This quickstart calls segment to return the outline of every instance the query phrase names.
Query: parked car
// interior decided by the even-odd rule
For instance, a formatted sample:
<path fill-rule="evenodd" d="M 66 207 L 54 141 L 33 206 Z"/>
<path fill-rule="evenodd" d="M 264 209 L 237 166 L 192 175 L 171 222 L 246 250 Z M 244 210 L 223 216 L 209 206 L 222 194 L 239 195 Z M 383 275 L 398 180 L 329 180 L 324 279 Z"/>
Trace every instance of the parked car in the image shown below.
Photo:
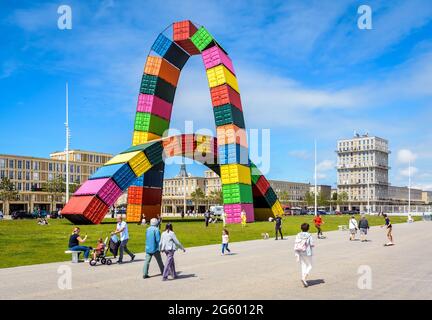
<path fill-rule="evenodd" d="M 30 213 L 23 210 L 19 210 L 21 211 L 15 211 L 11 213 L 11 217 L 13 220 L 20 219 L 31 219 L 35 217 Z"/>
<path fill-rule="evenodd" d="M 211 206 L 210 209 L 210 213 L 215 216 L 221 216 L 221 215 L 224 211 L 224 207 L 222 206 Z"/>

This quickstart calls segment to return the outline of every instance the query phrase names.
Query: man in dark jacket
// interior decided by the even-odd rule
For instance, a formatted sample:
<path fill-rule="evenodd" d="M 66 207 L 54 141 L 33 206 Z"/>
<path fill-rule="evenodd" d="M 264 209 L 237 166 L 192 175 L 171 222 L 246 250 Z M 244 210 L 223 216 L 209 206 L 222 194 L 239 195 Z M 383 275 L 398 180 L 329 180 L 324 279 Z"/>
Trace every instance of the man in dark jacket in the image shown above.
<path fill-rule="evenodd" d="M 368 221 L 364 215 L 363 214 L 359 222 L 360 235 L 361 241 L 362 242 L 366 242 L 367 240 L 366 238 L 369 227 Z"/>
<path fill-rule="evenodd" d="M 276 216 L 275 220 L 274 218 L 275 224 L 275 228 L 276 236 L 275 240 L 278 240 L 278 233 L 280 234 L 281 238 L 282 241 L 283 239 L 283 237 L 281 229 L 282 219 L 280 216 Z"/>

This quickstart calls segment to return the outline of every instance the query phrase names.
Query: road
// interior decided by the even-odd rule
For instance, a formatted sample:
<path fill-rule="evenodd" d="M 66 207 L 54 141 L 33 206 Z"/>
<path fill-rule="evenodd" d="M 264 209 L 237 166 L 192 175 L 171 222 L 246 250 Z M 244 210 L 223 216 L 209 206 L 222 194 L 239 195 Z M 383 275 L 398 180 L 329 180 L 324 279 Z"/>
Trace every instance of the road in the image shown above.
<path fill-rule="evenodd" d="M 314 267 L 310 278 L 313 285 L 308 288 L 303 288 L 299 279 L 299 267 L 294 258 L 293 249 L 294 237 L 289 237 L 283 241 L 271 239 L 231 243 L 232 255 L 221 256 L 219 246 L 214 245 L 191 248 L 185 253 L 176 252 L 176 264 L 180 279 L 162 282 L 157 268 L 156 261 L 152 261 L 150 271 L 151 279 L 142 279 L 143 254 L 138 254 L 135 262 L 118 265 L 92 267 L 84 263 L 74 264 L 66 262 L 0 269 L 0 299 L 267 299 L 432 299 L 432 235 L 430 231 L 432 222 L 418 222 L 394 225 L 395 246 L 389 247 L 382 246 L 386 241 L 384 229 L 377 227 L 371 228 L 369 238 L 371 242 L 349 241 L 347 232 L 337 231 L 326 233 L 327 239 L 316 240 Z M 71 271 L 71 290 L 67 287 L 68 282 L 64 280 Z"/>

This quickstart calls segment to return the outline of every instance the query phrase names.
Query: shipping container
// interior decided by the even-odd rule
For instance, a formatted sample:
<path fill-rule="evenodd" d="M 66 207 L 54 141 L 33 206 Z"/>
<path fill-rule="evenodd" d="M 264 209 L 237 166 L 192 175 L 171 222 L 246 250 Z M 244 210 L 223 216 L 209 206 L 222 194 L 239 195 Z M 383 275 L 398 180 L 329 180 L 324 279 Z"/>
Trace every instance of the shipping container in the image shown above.
<path fill-rule="evenodd" d="M 251 184 L 250 168 L 247 166 L 235 164 L 230 164 L 226 165 L 221 165 L 220 168 L 220 175 L 222 183 L 223 184 L 235 184 L 233 183 Z"/>
<path fill-rule="evenodd" d="M 151 95 L 155 95 L 165 101 L 171 104 L 173 103 L 175 95 L 176 87 L 157 76 L 145 74 L 143 74 L 140 87 L 140 93 L 145 94 Z"/>
<path fill-rule="evenodd" d="M 222 126 L 228 124 L 233 124 L 239 128 L 245 128 L 245 125 L 243 116 L 243 112 L 234 106 L 230 104 L 226 104 L 224 105 L 218 106 L 213 108 L 213 110 L 216 126 Z"/>
<path fill-rule="evenodd" d="M 222 185 L 222 189 L 223 197 L 224 204 L 247 203 L 253 203 L 252 192 L 252 190 L 251 185 L 249 185 L 237 183 L 238 184 L 232 184 Z"/>
<path fill-rule="evenodd" d="M 217 86 L 210 89 L 212 105 L 215 107 L 227 104 L 230 104 L 236 107 L 240 110 L 242 111 L 242 107 L 241 100 L 239 93 L 237 92 L 228 85 L 224 83 L 224 85 Z"/>
<path fill-rule="evenodd" d="M 261 193 L 264 196 L 270 187 L 270 185 L 266 178 L 264 176 L 260 176 L 255 185 Z"/>
<path fill-rule="evenodd" d="M 138 98 L 137 107 L 137 112 L 147 112 L 158 116 L 169 121 L 171 117 L 172 111 L 172 104 L 165 101 L 154 95 L 144 94 L 140 93 Z"/>
<path fill-rule="evenodd" d="M 206 73 L 209 87 L 211 88 L 225 84 L 227 84 L 238 93 L 240 92 L 239 89 L 237 79 L 224 65 L 219 65 L 217 66 L 206 70 Z"/>
<path fill-rule="evenodd" d="M 273 188 L 270 187 L 265 194 L 265 198 L 266 198 L 268 202 L 270 207 L 272 207 L 275 203 L 277 200 L 277 196 L 273 189 Z"/>
<path fill-rule="evenodd" d="M 126 221 L 129 222 L 137 222 L 137 223 L 142 221 L 142 211 L 143 213 L 142 205 L 140 204 L 129 204 L 127 205 L 126 214 Z"/>
<path fill-rule="evenodd" d="M 224 205 L 224 212 L 236 219 L 240 219 L 240 223 L 241 221 L 241 214 L 243 210 L 245 211 L 246 215 L 246 222 L 253 222 L 254 220 L 254 209 L 253 204 L 228 204 Z"/>
<path fill-rule="evenodd" d="M 129 164 L 133 171 L 136 177 L 143 175 L 145 172 L 151 169 L 152 165 L 143 152 L 139 152 L 139 153 L 136 157 L 132 158 L 129 162 Z M 133 182 L 132 180 L 131 183 Z"/>
<path fill-rule="evenodd" d="M 97 195 L 103 202 L 109 206 L 113 205 L 115 203 L 122 193 L 122 191 L 112 179 L 108 178 L 104 178 L 100 179 L 88 180 L 73 194 L 77 196 L 82 195 Z"/>
<path fill-rule="evenodd" d="M 160 205 L 162 201 L 162 193 L 163 189 L 162 188 L 148 187 L 144 187 L 143 190 L 143 201 L 142 203 L 146 205 Z"/>
<path fill-rule="evenodd" d="M 256 208 L 255 206 L 254 211 L 255 221 L 269 221 L 267 220 L 271 217 L 274 217 L 274 215 L 271 209 L 272 208 Z"/>
<path fill-rule="evenodd" d="M 275 216 L 282 216 L 284 213 L 284 211 L 280 202 L 278 201 L 280 200 L 276 200 L 276 201 L 272 207 L 272 211 Z"/>
<path fill-rule="evenodd" d="M 233 65 L 231 59 L 225 54 L 223 50 L 221 50 L 218 46 L 214 46 L 208 49 L 207 49 L 202 52 L 202 58 L 206 69 L 209 69 L 222 64 L 234 75 L 235 75 L 235 73 Z"/>
<path fill-rule="evenodd" d="M 189 58 L 191 56 L 174 42 L 173 42 L 165 36 L 163 34 L 159 34 L 152 47 L 152 50 L 172 64 L 176 67 L 181 70 Z"/>
<path fill-rule="evenodd" d="M 111 178 L 114 180 L 121 190 L 125 190 L 128 186 L 134 182 L 137 176 L 131 168 L 128 163 L 124 163 L 120 164 L 106 165 L 100 168 L 88 179 Z M 145 155 L 142 153 L 143 157 Z"/>
<path fill-rule="evenodd" d="M 178 44 L 181 47 L 190 55 L 195 55 L 201 53 L 192 42 L 190 38 L 196 33 L 197 29 L 195 25 L 189 20 L 184 21 L 176 22 L 173 25 L 173 38 L 174 42 Z"/>
<path fill-rule="evenodd" d="M 131 151 L 133 152 L 121 153 L 119 154 L 110 159 L 109 161 L 104 164 L 106 165 L 111 165 L 115 164 L 126 163 L 128 162 L 135 157 L 139 155 L 143 151 Z"/>
<path fill-rule="evenodd" d="M 252 188 L 253 192 L 253 200 L 254 208 L 270 208 L 269 204 L 267 200 L 256 187 L 254 184 Z"/>
<path fill-rule="evenodd" d="M 146 221 L 148 221 L 153 218 L 155 218 L 159 215 L 161 214 L 161 205 L 159 204 L 157 205 L 143 205 L 143 216 L 145 217 Z"/>
<path fill-rule="evenodd" d="M 135 121 L 134 128 L 137 131 L 150 132 L 155 134 L 161 137 L 169 127 L 169 121 L 147 112 L 137 112 L 135 117 Z"/>
<path fill-rule="evenodd" d="M 131 186 L 141 186 L 142 188 L 143 184 L 144 178 L 142 174 L 141 176 L 136 178 L 136 179 L 132 184 Z"/>
<path fill-rule="evenodd" d="M 226 145 L 218 146 L 218 154 L 219 164 L 234 164 L 232 163 L 244 164 L 248 165 L 249 163 L 249 158 L 248 149 L 238 144 L 224 144 Z"/>
<path fill-rule="evenodd" d="M 156 140 L 161 138 L 162 137 L 149 132 L 135 131 L 134 130 L 133 137 L 133 146 L 135 146 L 143 144 L 153 140 Z"/>
<path fill-rule="evenodd" d="M 143 185 L 147 187 L 163 188 L 163 179 L 164 173 L 162 168 L 162 170 L 154 167 L 144 174 L 144 178 Z"/>
<path fill-rule="evenodd" d="M 244 147 L 246 148 L 248 147 L 246 130 L 242 128 L 240 128 L 232 124 L 227 125 L 219 126 L 216 128 L 217 134 L 217 138 L 218 146 L 224 145 L 227 144 L 239 144 Z"/>
<path fill-rule="evenodd" d="M 108 211 L 109 207 L 101 200 L 95 196 L 73 196 L 65 206 L 62 210 L 62 216 L 63 216 L 70 221 L 75 224 L 99 224 L 103 219 Z"/>
<path fill-rule="evenodd" d="M 143 187 L 139 186 L 130 186 L 128 189 L 128 194 L 127 203 L 130 204 L 142 204 L 143 192 Z"/>
<path fill-rule="evenodd" d="M 260 171 L 256 166 L 256 165 L 252 163 L 250 164 L 251 172 L 251 179 L 253 184 L 256 184 L 258 180 L 262 175 Z"/>
<path fill-rule="evenodd" d="M 177 86 L 178 81 L 180 74 L 180 70 L 167 61 L 163 58 L 154 56 L 148 56 L 145 64 L 144 73 L 149 75 L 153 75 L 158 77 L 164 80 L 169 83 L 175 87 Z"/>

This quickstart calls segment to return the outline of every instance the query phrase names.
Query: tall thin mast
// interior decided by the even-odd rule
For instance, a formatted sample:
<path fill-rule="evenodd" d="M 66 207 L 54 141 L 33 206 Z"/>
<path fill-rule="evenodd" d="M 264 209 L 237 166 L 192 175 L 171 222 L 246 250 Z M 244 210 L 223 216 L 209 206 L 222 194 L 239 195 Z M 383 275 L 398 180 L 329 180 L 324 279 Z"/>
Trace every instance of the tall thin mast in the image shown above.
<path fill-rule="evenodd" d="M 65 124 L 66 132 L 66 146 L 65 151 L 66 155 L 66 202 L 70 201 L 69 200 L 69 132 L 68 113 L 68 84 L 66 81 L 66 120 Z"/>
<path fill-rule="evenodd" d="M 317 215 L 317 144 L 315 139 L 314 146 L 314 156 L 315 154 L 314 161 L 314 213 L 316 217 Z"/>

